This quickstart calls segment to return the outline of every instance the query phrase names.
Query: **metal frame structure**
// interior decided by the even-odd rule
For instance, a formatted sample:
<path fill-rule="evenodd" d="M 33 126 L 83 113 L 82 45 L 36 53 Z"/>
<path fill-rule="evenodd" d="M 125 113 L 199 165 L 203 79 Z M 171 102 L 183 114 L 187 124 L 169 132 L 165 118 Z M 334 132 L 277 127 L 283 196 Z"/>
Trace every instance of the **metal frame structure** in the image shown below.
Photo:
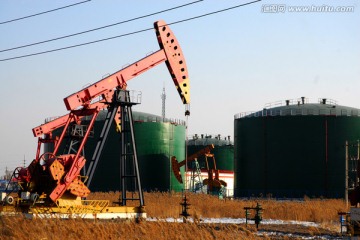
<path fill-rule="evenodd" d="M 87 140 L 91 133 L 95 120 L 102 109 L 110 108 L 109 115 L 103 129 L 99 143 L 91 162 L 87 173 L 89 177 L 88 186 L 90 183 L 95 170 L 112 121 L 116 122 L 117 128 L 121 130 L 122 146 L 123 151 L 121 156 L 122 166 L 121 178 L 124 179 L 133 176 L 136 180 L 139 193 L 140 206 L 144 205 L 143 200 L 136 156 L 136 146 L 134 141 L 133 127 L 130 123 L 130 139 L 133 147 L 131 156 L 127 153 L 125 144 L 126 138 L 125 118 L 132 122 L 131 102 L 119 98 L 128 96 L 126 90 L 127 82 L 161 63 L 165 62 L 182 101 L 186 106 L 185 115 L 189 115 L 190 89 L 187 69 L 184 56 L 176 37 L 164 21 L 156 21 L 154 26 L 160 50 L 85 88 L 65 98 L 64 102 L 69 114 L 60 117 L 34 128 L 33 133 L 35 137 L 39 137 L 36 158 L 27 168 L 18 169 L 17 179 L 23 190 L 19 199 L 21 211 L 29 211 L 30 206 L 35 204 L 36 199 L 40 199 L 45 205 L 48 212 L 49 206 L 64 204 L 63 199 L 73 199 L 87 196 L 90 192 L 80 176 L 80 171 L 85 164 L 85 158 L 81 155 Z M 79 124 L 84 117 L 91 117 L 83 137 L 78 139 L 78 146 L 76 154 L 58 154 L 61 145 L 64 141 L 67 130 L 72 123 Z M 54 151 L 40 155 L 41 143 L 54 143 Z M 128 159 L 132 159 L 135 169 L 134 175 L 124 172 Z M 59 138 L 52 138 L 52 132 L 63 126 L 63 130 Z M 123 195 L 121 199 L 121 205 L 126 205 L 127 198 Z M 122 192 L 126 195 L 126 184 L 122 183 Z M 43 211 L 37 208 L 36 213 Z M 39 196 L 33 199 L 33 195 Z"/>
<path fill-rule="evenodd" d="M 180 183 L 184 183 L 181 176 L 180 167 L 181 167 L 188 163 L 194 163 L 198 165 L 197 158 L 201 156 L 205 156 L 206 169 L 208 174 L 208 178 L 204 179 L 202 182 L 202 186 L 207 186 L 207 192 L 210 194 L 219 194 L 219 198 L 222 193 L 223 188 L 227 186 L 227 183 L 219 178 L 219 171 L 216 167 L 215 155 L 211 153 L 211 150 L 214 149 L 214 145 L 211 144 L 193 154 L 186 159 L 178 163 L 175 156 L 172 157 L 172 169 L 175 176 Z M 191 183 L 195 192 L 197 189 L 193 186 L 195 186 L 196 178 L 201 177 L 201 174 L 199 174 L 199 166 L 197 169 L 193 169 L 191 175 Z M 213 167 L 210 167 L 208 158 L 211 158 L 213 162 Z"/>
<path fill-rule="evenodd" d="M 211 150 L 214 149 L 214 146 L 215 145 L 211 144 L 209 145 L 188 157 L 184 160 L 178 163 L 175 156 L 172 157 L 171 162 L 172 170 L 177 180 L 181 183 L 183 183 L 182 176 L 181 178 L 180 168 L 188 163 L 189 163 L 196 160 L 199 157 L 203 155 L 210 154 Z"/>
<path fill-rule="evenodd" d="M 108 136 L 109 131 L 112 125 L 112 121 L 118 112 L 121 118 L 120 122 L 121 144 L 120 167 L 120 172 L 121 198 L 119 201 L 121 206 L 126 206 L 126 200 L 139 200 L 140 206 L 144 206 L 144 201 L 140 178 L 134 132 L 132 112 L 131 107 L 140 103 L 131 100 L 129 91 L 119 89 L 114 91 L 113 99 L 110 105 L 106 116 L 101 134 L 96 146 L 94 153 L 87 170 L 86 176 L 88 176 L 87 184 L 88 188 L 91 184 L 97 165 L 99 161 Z M 130 199 L 126 197 L 127 185 L 127 180 L 133 178 L 139 197 Z M 133 172 L 129 171 L 128 165 L 133 166 Z M 131 150 L 128 149 L 127 145 L 131 146 Z"/>
<path fill-rule="evenodd" d="M 194 159 L 194 161 L 190 164 L 192 165 L 191 169 L 192 169 L 191 173 L 190 182 L 190 187 L 194 193 L 199 191 L 203 192 L 203 180 L 201 174 L 201 169 L 198 161 L 196 160 L 198 159 Z"/>

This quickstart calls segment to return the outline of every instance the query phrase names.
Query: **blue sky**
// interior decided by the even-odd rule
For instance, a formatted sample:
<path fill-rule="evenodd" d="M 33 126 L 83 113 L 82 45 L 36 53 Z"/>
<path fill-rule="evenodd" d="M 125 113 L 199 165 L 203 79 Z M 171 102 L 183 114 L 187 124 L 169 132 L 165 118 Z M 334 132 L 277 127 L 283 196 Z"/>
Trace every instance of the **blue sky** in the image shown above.
<path fill-rule="evenodd" d="M 191 115 L 189 119 L 189 136 L 196 133 L 233 135 L 233 116 L 240 112 L 255 111 L 263 108 L 267 102 L 305 97 L 312 103 L 323 97 L 336 100 L 342 105 L 360 108 L 360 103 L 358 99 L 360 70 L 360 12 L 358 2 L 354 0 L 334 1 L 297 1 L 265 0 L 254 4 L 171 26 L 180 43 L 187 62 L 191 86 Z M 10 170 L 21 164 L 25 155 L 28 164 L 35 156 L 37 139 L 33 137 L 31 129 L 41 124 L 48 117 L 67 114 L 63 98 L 102 78 L 106 74 L 116 72 L 126 65 L 134 62 L 159 49 L 154 31 L 148 31 L 126 37 L 53 53 L 8 61 L 0 61 L 0 77 L 1 81 L 0 108 L 1 115 L 0 126 L 0 176 L 7 166 Z M 94 0 L 69 8 L 19 21 L 0 25 L 0 50 L 49 39 L 107 25 L 191 2 L 186 1 L 135 1 Z M 231 0 L 223 1 L 205 0 L 190 6 L 87 34 L 36 46 L 0 53 L 0 59 L 34 53 L 109 37 L 152 27 L 155 21 L 162 19 L 169 23 L 248 2 Z M 128 82 L 128 89 L 142 91 L 142 103 L 133 109 L 161 115 L 161 91 L 165 84 L 167 94 L 166 111 L 167 117 L 184 119 L 184 110 L 164 63 Z M 0 22 L 72 4 L 81 1 L 0 1 Z M 287 9 L 292 6 L 350 6 L 354 8 L 354 12 L 291 12 Z M 261 10 L 268 6 L 285 6 L 285 11 L 280 13 L 266 13 Z"/>

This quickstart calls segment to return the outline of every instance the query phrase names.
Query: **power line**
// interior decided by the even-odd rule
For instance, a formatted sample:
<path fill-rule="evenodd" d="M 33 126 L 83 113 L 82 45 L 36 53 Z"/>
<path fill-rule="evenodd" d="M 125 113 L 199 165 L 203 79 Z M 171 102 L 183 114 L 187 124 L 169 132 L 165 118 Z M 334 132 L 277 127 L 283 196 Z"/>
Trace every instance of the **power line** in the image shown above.
<path fill-rule="evenodd" d="M 0 61 L 5 61 L 10 60 L 27 57 L 44 54 L 54 52 L 68 49 L 82 46 L 92 44 L 99 42 L 105 41 L 113 39 L 127 36 L 132 35 L 143 32 L 151 30 L 153 30 L 153 28 L 148 28 L 146 29 L 145 29 L 128 33 L 127 33 L 120 35 L 103 39 L 93 41 L 79 44 L 74 45 L 60 48 L 54 49 L 36 53 L 15 57 L 4 59 L 0 59 Z"/>
<path fill-rule="evenodd" d="M 63 9 L 77 5 L 85 3 L 90 1 L 92 0 L 85 0 L 87 1 L 83 1 L 78 3 L 73 4 L 58 8 L 35 14 L 27 16 L 14 19 L 2 22 L 0 22 L 0 24 L 4 24 L 12 22 L 21 20 L 32 17 L 44 14 L 55 11 Z"/>
<path fill-rule="evenodd" d="M 238 5 L 224 9 L 216 11 L 201 15 L 190 18 L 185 19 L 173 22 L 166 25 L 172 25 L 188 21 L 193 20 L 215 14 L 231 10 L 248 5 L 249 5 L 253 4 L 257 2 L 261 2 L 263 0 L 256 0 L 254 1 Z"/>
<path fill-rule="evenodd" d="M 99 30 L 117 25 L 137 20 L 162 13 L 165 12 L 177 9 L 183 7 L 187 6 L 200 2 L 205 1 L 203 0 L 199 0 L 197 1 L 178 6 L 163 10 L 153 13 L 130 19 L 115 23 L 96 28 L 72 34 L 66 35 L 64 36 L 51 39 L 33 43 L 20 46 L 6 49 L 2 50 L 0 50 L 0 52 L 4 52 L 13 50 L 27 47 L 45 43 L 58 40 L 75 36 Z"/>
<path fill-rule="evenodd" d="M 14 57 L 2 59 L 0 59 L 0 61 L 7 61 L 22 58 L 38 55 L 64 50 L 68 49 L 82 46 L 110 40 L 117 38 L 128 36 L 151 30 L 153 30 L 153 28 L 146 28 L 148 29 L 144 29 L 132 32 L 119 35 L 107 38 L 97 40 L 79 44 L 69 46 L 40 52 Z M 238 5 L 228 8 L 212 12 L 197 16 L 177 21 L 166 24 L 168 25 L 173 25 L 189 21 L 208 16 L 235 9 L 241 7 L 253 4 L 261 1 L 263 0 L 257 0 L 255 1 L 254 1 Z"/>

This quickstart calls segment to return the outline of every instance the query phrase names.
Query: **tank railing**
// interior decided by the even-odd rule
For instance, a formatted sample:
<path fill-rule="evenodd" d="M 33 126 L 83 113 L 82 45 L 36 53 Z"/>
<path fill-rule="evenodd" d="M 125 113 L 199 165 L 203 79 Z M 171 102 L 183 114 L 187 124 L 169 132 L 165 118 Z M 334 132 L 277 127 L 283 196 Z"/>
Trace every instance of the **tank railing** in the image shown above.
<path fill-rule="evenodd" d="M 278 107 L 283 106 L 296 105 L 305 104 L 309 103 L 309 99 L 304 97 L 300 97 L 302 98 L 291 99 L 275 101 L 275 102 L 266 103 L 264 107 L 265 109 L 270 108 Z"/>
<path fill-rule="evenodd" d="M 231 137 L 228 135 L 223 135 L 218 133 L 214 134 L 209 133 L 205 134 L 200 134 L 194 133 L 196 134 L 190 134 L 188 135 L 192 137 L 190 138 L 194 140 L 201 139 L 206 139 L 210 138 L 211 140 L 211 138 L 219 140 L 227 140 Z"/>
<path fill-rule="evenodd" d="M 345 109 L 342 109 L 341 111 L 341 115 L 344 116 L 350 116 L 351 114 L 351 110 L 350 112 Z"/>
<path fill-rule="evenodd" d="M 318 98 L 318 103 L 322 104 L 333 105 L 338 105 L 336 100 L 325 98 Z"/>
<path fill-rule="evenodd" d="M 251 111 L 250 111 L 248 112 L 243 112 L 239 113 L 234 116 L 235 119 L 242 118 L 249 116 L 253 117 L 252 115 L 259 112 Z"/>
<path fill-rule="evenodd" d="M 284 101 L 280 100 L 279 101 L 267 103 L 265 104 L 264 108 L 271 108 L 276 107 L 283 106 L 283 102 Z"/>
<path fill-rule="evenodd" d="M 286 109 L 265 109 L 261 111 L 255 112 L 249 112 L 239 113 L 234 116 L 234 119 L 244 118 L 251 117 L 256 117 L 277 116 L 287 116 L 308 115 L 318 115 L 339 116 L 360 116 L 360 112 L 356 109 L 342 109 L 340 110 L 335 108 L 321 109 L 304 109 L 292 108 L 288 108 Z"/>
<path fill-rule="evenodd" d="M 177 125 L 185 125 L 185 121 L 184 120 L 169 118 L 163 118 L 160 116 L 135 116 L 133 117 L 134 121 L 145 122 L 158 122 L 169 123 Z"/>
<path fill-rule="evenodd" d="M 217 140 L 221 141 L 222 145 L 232 145 L 233 143 L 230 135 L 213 134 L 209 134 L 209 133 L 207 134 L 189 134 L 191 142 L 192 142 L 191 145 L 196 145 L 197 140 L 199 140 L 199 145 L 200 143 L 202 144 L 208 140 L 209 140 L 209 144 L 211 144 L 210 140 L 211 141 Z"/>
<path fill-rule="evenodd" d="M 158 122 L 169 123 L 177 125 L 181 125 L 185 126 L 186 122 L 184 120 L 172 118 L 162 118 L 161 116 L 149 115 L 139 115 L 135 113 L 133 113 L 133 120 L 136 122 Z M 97 122 L 98 121 L 104 120 L 106 116 L 107 115 L 102 112 L 106 112 L 106 110 L 105 110 L 101 112 L 97 118 Z M 83 120 L 88 121 L 91 119 L 91 116 L 85 116 L 83 119 Z"/>

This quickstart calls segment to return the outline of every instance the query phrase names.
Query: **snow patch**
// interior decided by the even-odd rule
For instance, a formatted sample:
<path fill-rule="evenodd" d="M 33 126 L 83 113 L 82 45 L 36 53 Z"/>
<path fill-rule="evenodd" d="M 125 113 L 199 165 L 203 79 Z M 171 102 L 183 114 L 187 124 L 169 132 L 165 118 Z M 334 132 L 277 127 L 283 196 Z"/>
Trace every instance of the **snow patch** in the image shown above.
<path fill-rule="evenodd" d="M 301 225 L 307 227 L 319 227 L 319 224 L 313 222 L 301 221 L 288 220 L 288 221 L 283 220 L 271 219 L 263 219 L 260 224 L 274 224 L 279 225 L 288 224 Z M 247 219 L 243 218 L 201 218 L 200 221 L 202 223 L 215 223 L 234 224 L 245 224 Z M 153 221 L 174 222 L 183 222 L 183 218 L 167 218 L 163 219 L 157 218 L 148 218 L 145 220 L 149 221 Z M 248 220 L 248 224 L 253 224 L 254 222 L 255 221 Z M 194 222 L 193 218 L 186 219 L 190 222 Z"/>

